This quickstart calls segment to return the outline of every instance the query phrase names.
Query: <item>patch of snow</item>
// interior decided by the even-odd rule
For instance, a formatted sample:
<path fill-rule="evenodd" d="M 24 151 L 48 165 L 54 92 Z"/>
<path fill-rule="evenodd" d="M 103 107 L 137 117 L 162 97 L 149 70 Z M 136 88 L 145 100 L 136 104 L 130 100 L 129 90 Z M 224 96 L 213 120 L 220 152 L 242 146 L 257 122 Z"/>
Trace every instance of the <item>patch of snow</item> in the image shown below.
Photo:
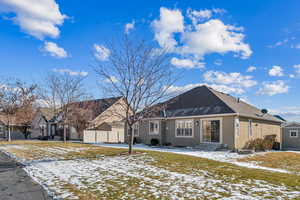
<path fill-rule="evenodd" d="M 68 183 L 73 185 L 79 190 L 85 189 L 95 191 L 99 194 L 104 194 L 113 190 L 123 190 L 121 199 L 138 199 L 137 193 L 153 194 L 156 199 L 160 199 L 163 197 L 167 199 L 210 199 L 215 198 L 222 199 L 224 193 L 228 194 L 229 197 L 224 199 L 264 199 L 270 194 L 275 191 L 280 193 L 280 197 L 276 199 L 294 198 L 300 195 L 300 191 L 291 191 L 284 186 L 273 185 L 263 181 L 255 180 L 242 180 L 238 183 L 230 183 L 217 176 L 206 171 L 195 171 L 197 174 L 186 174 L 174 172 L 156 167 L 151 165 L 152 158 L 145 155 L 131 156 L 107 157 L 97 160 L 81 160 L 59 161 L 33 163 L 25 168 L 28 174 L 35 180 L 57 196 L 54 198 L 79 198 L 73 193 L 64 188 L 64 183 Z M 127 185 L 130 180 L 134 181 L 138 184 L 132 192 L 129 185 Z"/>

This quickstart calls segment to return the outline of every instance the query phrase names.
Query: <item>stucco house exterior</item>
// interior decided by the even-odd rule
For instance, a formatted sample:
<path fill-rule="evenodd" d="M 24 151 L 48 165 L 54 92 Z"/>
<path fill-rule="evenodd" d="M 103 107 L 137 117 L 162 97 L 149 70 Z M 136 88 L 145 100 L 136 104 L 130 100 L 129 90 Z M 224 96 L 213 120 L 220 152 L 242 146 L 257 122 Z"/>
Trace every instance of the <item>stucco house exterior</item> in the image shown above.
<path fill-rule="evenodd" d="M 281 127 L 282 121 L 270 114 L 264 113 L 259 109 L 227 94 L 216 91 L 206 86 L 200 86 L 188 91 L 160 104 L 162 109 L 151 117 L 146 119 L 141 119 L 134 127 L 134 136 L 136 141 L 141 143 L 150 144 L 155 140 L 161 145 L 184 146 L 188 146 L 195 147 L 203 145 L 205 146 L 209 145 L 222 148 L 225 147 L 231 149 L 242 149 L 249 140 L 257 138 L 262 138 L 267 135 L 276 135 L 277 142 L 281 142 Z"/>
<path fill-rule="evenodd" d="M 300 150 L 300 123 L 295 122 L 285 123 L 282 129 L 282 147 L 283 149 L 292 150 Z"/>

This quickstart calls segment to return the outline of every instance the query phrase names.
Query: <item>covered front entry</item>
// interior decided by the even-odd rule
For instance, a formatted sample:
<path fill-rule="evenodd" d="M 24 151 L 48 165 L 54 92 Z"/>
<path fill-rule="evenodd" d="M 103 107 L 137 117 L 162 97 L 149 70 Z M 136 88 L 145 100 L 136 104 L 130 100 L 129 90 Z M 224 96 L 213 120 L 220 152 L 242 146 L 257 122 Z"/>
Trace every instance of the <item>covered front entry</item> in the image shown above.
<path fill-rule="evenodd" d="M 201 120 L 201 134 L 202 138 L 201 138 L 203 143 L 221 143 L 222 137 L 222 120 L 220 119 L 205 119 Z"/>

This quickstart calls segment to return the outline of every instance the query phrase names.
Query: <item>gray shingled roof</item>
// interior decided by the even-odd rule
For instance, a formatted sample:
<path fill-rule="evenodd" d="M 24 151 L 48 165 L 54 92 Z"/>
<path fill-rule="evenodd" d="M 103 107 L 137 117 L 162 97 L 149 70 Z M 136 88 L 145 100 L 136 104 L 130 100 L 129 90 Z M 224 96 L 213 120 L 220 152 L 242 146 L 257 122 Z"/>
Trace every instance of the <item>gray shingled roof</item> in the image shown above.
<path fill-rule="evenodd" d="M 235 113 L 232 109 L 221 100 L 215 96 L 213 92 L 212 92 L 206 87 L 197 87 L 184 93 L 167 101 L 162 104 L 166 104 L 166 117 L 177 117 L 188 116 L 203 115 L 218 114 L 231 113 Z"/>
<path fill-rule="evenodd" d="M 194 116 L 203 115 L 231 114 L 238 114 L 241 116 L 255 118 L 272 121 L 281 122 L 280 120 L 269 114 L 263 114 L 260 109 L 259 109 L 240 100 L 239 100 L 228 94 L 222 93 L 215 90 L 206 86 L 199 86 L 181 94 L 161 104 L 165 108 L 165 112 L 161 111 L 155 116 L 176 117 Z"/>
<path fill-rule="evenodd" d="M 79 108 L 85 110 L 91 110 L 92 112 L 92 119 L 89 120 L 91 120 L 95 119 L 98 116 L 123 97 L 110 97 L 112 98 L 99 99 L 82 101 L 78 102 L 74 102 L 70 104 L 71 108 Z"/>
<path fill-rule="evenodd" d="M 296 122 L 287 122 L 289 123 L 285 123 L 284 126 L 285 128 L 292 127 L 300 127 L 300 123 Z"/>
<path fill-rule="evenodd" d="M 259 109 L 254 106 L 247 103 L 232 96 L 231 95 L 220 92 L 217 91 L 210 88 L 207 88 L 211 91 L 226 104 L 236 113 L 237 113 L 241 116 L 243 116 L 261 119 L 279 122 L 284 122 L 280 120 L 272 115 L 268 114 L 263 114 L 261 111 L 261 109 Z"/>

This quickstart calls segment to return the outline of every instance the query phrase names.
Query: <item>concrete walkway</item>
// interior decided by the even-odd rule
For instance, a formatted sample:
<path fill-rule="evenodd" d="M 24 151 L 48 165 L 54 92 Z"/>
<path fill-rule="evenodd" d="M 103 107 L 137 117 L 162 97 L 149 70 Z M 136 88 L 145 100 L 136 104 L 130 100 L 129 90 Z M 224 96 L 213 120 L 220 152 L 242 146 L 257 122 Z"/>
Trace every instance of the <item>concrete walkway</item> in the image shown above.
<path fill-rule="evenodd" d="M 0 200 L 50 200 L 47 194 L 40 185 L 36 184 L 32 180 L 21 167 L 15 161 L 11 159 L 6 155 L 0 152 Z"/>

